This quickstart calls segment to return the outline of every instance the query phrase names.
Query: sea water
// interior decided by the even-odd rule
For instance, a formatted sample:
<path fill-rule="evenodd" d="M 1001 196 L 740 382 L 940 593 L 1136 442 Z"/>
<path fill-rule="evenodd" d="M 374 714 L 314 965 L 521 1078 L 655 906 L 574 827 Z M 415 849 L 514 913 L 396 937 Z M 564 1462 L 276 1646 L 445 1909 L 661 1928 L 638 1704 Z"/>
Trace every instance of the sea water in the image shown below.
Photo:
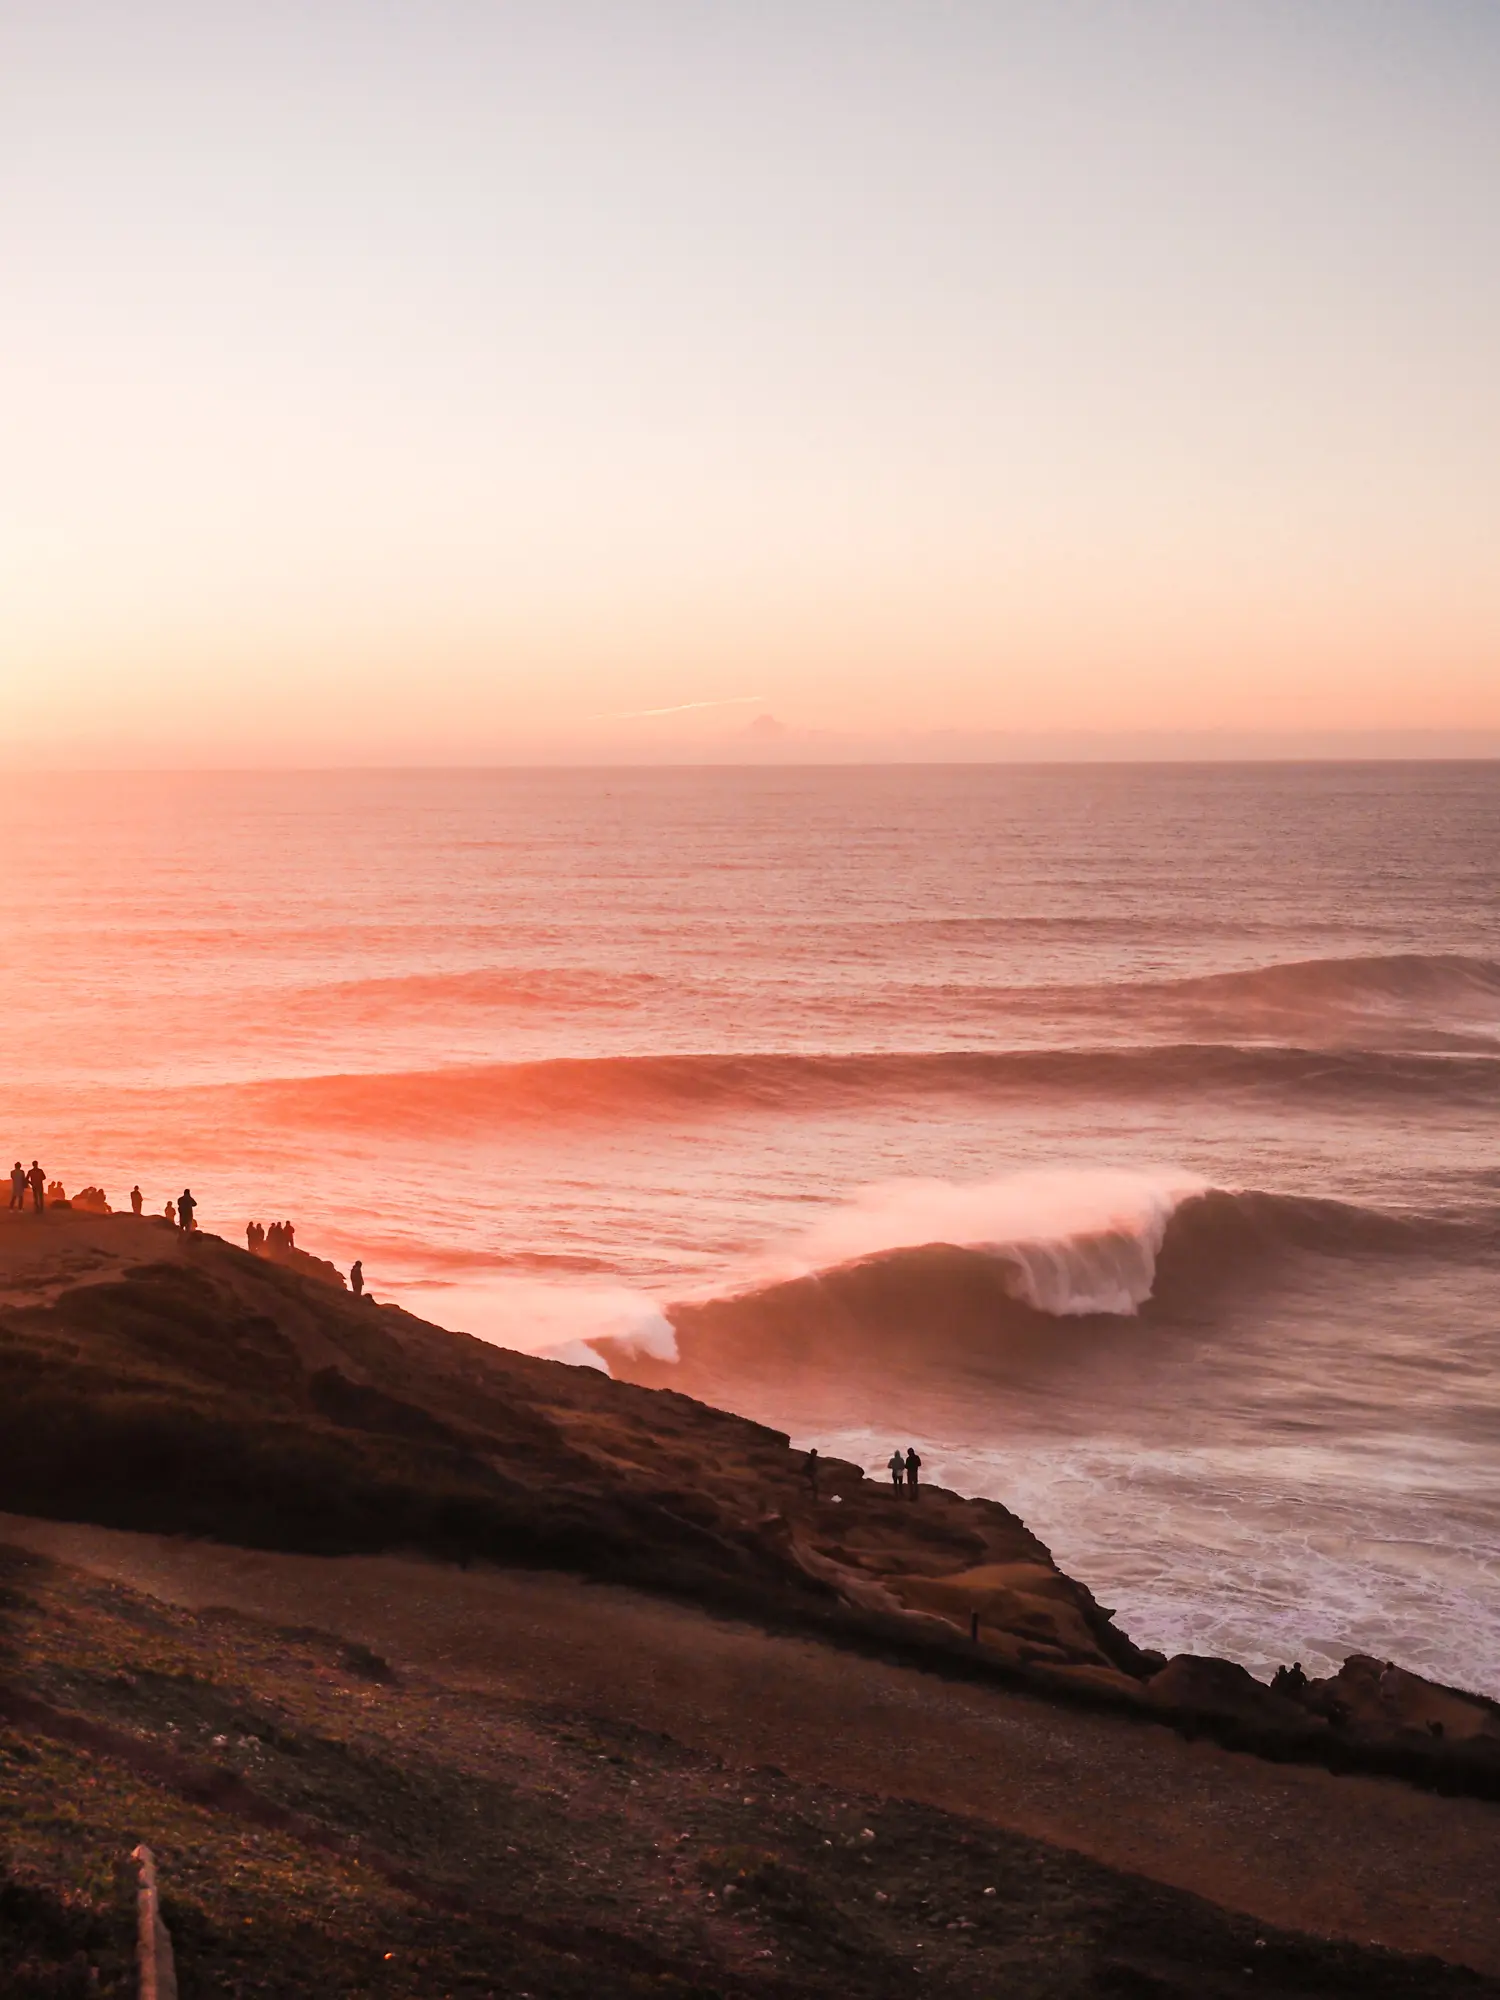
<path fill-rule="evenodd" d="M 1500 1687 L 1500 765 L 966 767 L 10 776 L 1 794 L 0 1144 L 73 1187 L 97 1182 L 118 1206 L 137 1180 L 153 1210 L 191 1184 L 203 1226 L 240 1239 L 247 1221 L 291 1217 L 305 1248 L 364 1268 L 376 1296 L 495 1341 L 595 1363 L 621 1335 L 668 1368 L 686 1305 L 738 1300 L 739 1361 L 700 1355 L 736 1406 L 878 1470 L 894 1445 L 918 1444 L 929 1475 L 1012 1503 L 1142 1643 L 1320 1668 L 1360 1648 L 1496 1693 Z M 777 1286 L 874 1258 L 859 1312 L 819 1351 L 786 1348 Z M 995 1260 L 1016 1313 L 959 1311 L 943 1261 L 903 1262 L 933 1244 Z"/>

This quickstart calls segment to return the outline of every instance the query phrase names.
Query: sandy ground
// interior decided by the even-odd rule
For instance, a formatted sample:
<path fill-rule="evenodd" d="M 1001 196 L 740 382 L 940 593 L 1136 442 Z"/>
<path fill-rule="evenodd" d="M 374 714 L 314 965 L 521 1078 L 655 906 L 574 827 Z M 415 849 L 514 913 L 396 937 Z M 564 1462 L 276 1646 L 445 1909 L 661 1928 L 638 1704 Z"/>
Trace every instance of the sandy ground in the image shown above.
<path fill-rule="evenodd" d="M 369 1645 L 393 1661 L 455 1685 L 562 1703 L 653 1730 L 747 1768 L 772 1764 L 801 1780 L 921 1801 L 1039 1836 L 1288 1928 L 1428 1953 L 1500 1975 L 1500 1809 L 1474 1800 L 1444 1800 L 1391 1782 L 1279 1767 L 1124 1718 L 1076 1712 L 765 1633 L 624 1590 L 551 1575 L 459 1570 L 395 1558 L 300 1558 L 0 1515 L 0 1536 L 192 1609 L 223 1605 L 288 1624 L 311 1624 Z"/>
<path fill-rule="evenodd" d="M 81 1284 L 112 1281 L 140 1263 L 178 1259 L 186 1253 L 182 1234 L 159 1217 L 99 1216 L 50 1208 L 37 1215 L 28 1208 L 17 1213 L 0 1205 L 0 1307 L 24 1307 L 51 1304 L 61 1292 Z"/>

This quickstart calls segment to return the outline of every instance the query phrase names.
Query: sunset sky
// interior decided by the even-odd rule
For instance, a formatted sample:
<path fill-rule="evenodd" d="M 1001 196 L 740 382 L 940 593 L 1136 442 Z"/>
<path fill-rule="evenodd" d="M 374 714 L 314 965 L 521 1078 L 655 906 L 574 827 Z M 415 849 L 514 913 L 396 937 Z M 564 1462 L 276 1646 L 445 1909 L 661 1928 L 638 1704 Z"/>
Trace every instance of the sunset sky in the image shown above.
<path fill-rule="evenodd" d="M 356 0 L 0 0 L 0 753 L 12 761 L 403 762 L 570 755 L 877 753 L 1015 732 L 1500 730 L 1500 8 L 1490 0 L 1033 0 Z"/>

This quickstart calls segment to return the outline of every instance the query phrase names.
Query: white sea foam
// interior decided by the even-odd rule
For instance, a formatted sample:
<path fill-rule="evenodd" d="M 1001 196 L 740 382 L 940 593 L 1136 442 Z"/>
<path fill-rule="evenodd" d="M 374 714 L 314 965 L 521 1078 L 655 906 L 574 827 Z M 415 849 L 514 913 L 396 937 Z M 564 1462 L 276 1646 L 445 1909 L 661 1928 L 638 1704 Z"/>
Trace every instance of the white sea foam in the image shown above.
<path fill-rule="evenodd" d="M 428 1281 L 382 1288 L 382 1294 L 424 1318 L 513 1350 L 605 1370 L 607 1365 L 588 1343 L 604 1339 L 618 1343 L 623 1354 L 671 1362 L 679 1359 L 675 1333 L 656 1300 L 625 1285 L 572 1285 L 499 1275 L 479 1286 Z"/>
<path fill-rule="evenodd" d="M 884 1252 L 936 1243 L 1003 1253 L 1014 1271 L 1016 1296 L 1041 1311 L 1061 1316 L 1097 1313 L 1132 1315 L 1151 1294 L 1157 1258 L 1169 1220 L 1183 1201 L 1206 1191 L 1207 1182 L 1180 1169 L 1118 1170 L 1088 1167 L 1032 1170 L 970 1185 L 934 1179 L 898 1179 L 872 1184 L 824 1215 L 804 1234 L 765 1261 L 757 1282 L 803 1275 Z"/>

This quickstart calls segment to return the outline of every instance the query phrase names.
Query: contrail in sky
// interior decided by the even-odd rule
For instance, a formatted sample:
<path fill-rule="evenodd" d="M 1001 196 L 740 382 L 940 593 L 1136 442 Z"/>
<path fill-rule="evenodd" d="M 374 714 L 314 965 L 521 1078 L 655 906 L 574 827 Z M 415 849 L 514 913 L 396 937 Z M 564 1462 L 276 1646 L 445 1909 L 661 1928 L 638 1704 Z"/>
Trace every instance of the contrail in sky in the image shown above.
<path fill-rule="evenodd" d="M 742 705 L 764 701 L 765 695 L 755 695 L 686 702 L 680 704 L 615 713 L 605 712 L 592 716 L 588 719 L 632 719 L 665 715 L 732 705 Z"/>

